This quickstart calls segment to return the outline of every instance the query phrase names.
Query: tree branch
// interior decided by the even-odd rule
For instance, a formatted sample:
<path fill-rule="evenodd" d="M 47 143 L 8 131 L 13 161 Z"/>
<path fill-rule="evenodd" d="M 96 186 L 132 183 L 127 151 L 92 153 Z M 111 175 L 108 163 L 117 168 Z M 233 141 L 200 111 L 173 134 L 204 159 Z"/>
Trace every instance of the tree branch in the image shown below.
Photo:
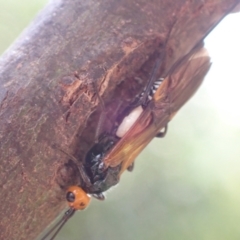
<path fill-rule="evenodd" d="M 183 56 L 192 50 L 240 0 L 203 1 L 175 0 L 132 1 L 124 0 L 115 1 L 111 0 L 86 1 L 72 0 L 55 0 L 50 3 L 10 49 L 3 56 L 0 62 L 0 82 L 1 86 L 0 97 L 0 148 L 1 170 L 0 174 L 1 184 L 1 224 L 0 239 L 32 239 L 38 235 L 65 205 L 64 199 L 65 195 L 56 182 L 58 170 L 68 158 L 52 146 L 57 145 L 74 155 L 84 156 L 94 143 L 97 123 L 102 110 L 95 91 L 96 88 L 103 99 L 108 118 L 101 132 L 108 131 L 112 128 L 118 113 L 115 109 L 125 109 L 145 86 L 156 55 L 164 53 L 165 57 L 161 67 L 161 75 L 164 76 L 174 64 Z M 165 45 L 170 30 L 172 36 Z"/>

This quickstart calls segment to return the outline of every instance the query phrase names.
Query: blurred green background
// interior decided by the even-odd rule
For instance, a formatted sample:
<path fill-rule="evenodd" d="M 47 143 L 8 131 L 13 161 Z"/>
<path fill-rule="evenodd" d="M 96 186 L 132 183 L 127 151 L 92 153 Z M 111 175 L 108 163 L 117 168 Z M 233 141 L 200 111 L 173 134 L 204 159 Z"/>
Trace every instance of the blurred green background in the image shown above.
<path fill-rule="evenodd" d="M 204 83 L 196 95 L 178 114 L 170 124 L 167 136 L 163 139 L 155 139 L 138 158 L 133 173 L 125 173 L 122 178 L 120 184 L 107 193 L 107 200 L 103 202 L 93 200 L 91 206 L 85 211 L 77 213 L 69 222 L 61 232 L 56 239 L 67 239 L 71 240 L 84 239 L 92 240 L 101 239 L 130 240 L 134 239 L 193 240 L 211 240 L 240 239 L 240 149 L 239 145 L 240 125 L 240 88 L 239 84 L 240 76 L 240 49 L 239 45 L 240 41 L 240 14 L 235 14 L 226 18 L 206 40 L 206 44 L 212 56 L 213 66 Z M 0 54 L 8 47 L 47 2 L 46 0 L 0 0 Z"/>

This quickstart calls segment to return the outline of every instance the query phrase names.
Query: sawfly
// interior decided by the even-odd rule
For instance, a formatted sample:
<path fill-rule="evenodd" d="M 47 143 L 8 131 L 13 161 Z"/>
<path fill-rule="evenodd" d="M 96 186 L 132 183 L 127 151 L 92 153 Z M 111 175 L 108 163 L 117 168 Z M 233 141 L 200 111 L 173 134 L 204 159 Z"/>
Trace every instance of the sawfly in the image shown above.
<path fill-rule="evenodd" d="M 76 211 L 85 209 L 90 204 L 90 195 L 91 195 L 101 200 L 105 199 L 102 193 L 112 186 L 118 183 L 120 177 L 123 172 L 131 167 L 135 159 L 140 153 L 155 136 L 160 136 L 165 135 L 161 131 L 179 110 L 196 91 L 202 82 L 211 65 L 207 51 L 202 47 L 197 47 L 173 66 L 166 77 L 154 80 L 156 71 L 159 66 L 158 61 L 156 64 L 150 80 L 145 90 L 140 95 L 136 105 L 132 107 L 131 111 L 122 121 L 114 134 L 106 135 L 87 152 L 86 159 L 86 163 L 81 165 L 79 169 L 79 174 L 82 182 L 79 185 L 71 186 L 67 189 L 66 198 L 69 208 L 62 217 L 40 240 L 45 240 L 52 233 L 50 240 L 53 240 L 69 218 L 73 216 Z M 68 155 L 73 159 L 75 157 Z"/>
<path fill-rule="evenodd" d="M 121 170 L 119 173 L 120 176 L 129 166 L 131 166 L 135 159 L 139 154 L 148 144 L 167 124 L 177 112 L 193 95 L 201 84 L 211 65 L 209 56 L 205 48 L 201 47 L 196 49 L 187 55 L 169 71 L 169 73 L 154 94 L 152 99 L 147 102 L 147 106 L 133 125 L 129 130 L 106 155 L 103 160 L 105 167 L 114 167 L 121 164 Z"/>

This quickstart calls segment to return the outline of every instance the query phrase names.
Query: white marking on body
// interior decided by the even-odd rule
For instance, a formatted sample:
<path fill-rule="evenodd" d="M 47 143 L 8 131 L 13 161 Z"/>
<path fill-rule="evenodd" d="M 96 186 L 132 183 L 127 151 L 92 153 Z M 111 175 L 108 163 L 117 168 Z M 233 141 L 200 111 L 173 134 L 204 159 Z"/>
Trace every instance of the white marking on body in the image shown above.
<path fill-rule="evenodd" d="M 122 122 L 119 126 L 116 132 L 116 136 L 120 138 L 122 138 L 129 130 L 134 124 L 137 120 L 143 111 L 143 109 L 141 105 L 131 111 L 129 115 L 124 118 Z M 153 85 L 150 89 L 148 95 L 148 100 L 150 101 L 158 88 L 162 82 L 163 82 L 164 78 L 160 78 L 156 80 Z M 140 94 L 139 98 L 140 100 L 143 96 L 146 89 L 144 89 L 144 91 Z"/>
<path fill-rule="evenodd" d="M 117 137 L 122 138 L 134 124 L 137 120 L 143 111 L 143 109 L 141 105 L 131 111 L 129 115 L 124 118 L 122 122 L 119 126 L 117 130 L 116 135 Z"/>

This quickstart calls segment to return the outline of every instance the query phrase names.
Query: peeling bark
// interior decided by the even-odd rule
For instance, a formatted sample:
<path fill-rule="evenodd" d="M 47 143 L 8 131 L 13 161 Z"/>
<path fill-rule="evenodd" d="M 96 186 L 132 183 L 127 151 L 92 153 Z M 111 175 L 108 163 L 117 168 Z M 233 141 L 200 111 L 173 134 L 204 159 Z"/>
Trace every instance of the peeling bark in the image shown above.
<path fill-rule="evenodd" d="M 117 1 L 111 0 L 86 1 L 74 0 L 55 0 L 50 3 L 8 51 L 2 57 L 0 61 L 0 149 L 0 157 L 1 200 L 0 212 L 1 216 L 0 239 L 34 239 L 65 206 L 64 198 L 65 194 L 56 182 L 58 170 L 69 158 L 53 147 L 56 145 L 76 156 L 81 160 L 94 143 L 95 139 L 97 122 L 102 111 L 101 105 L 96 95 L 96 89 L 104 102 L 107 117 L 100 132 L 111 131 L 118 114 L 130 104 L 146 84 L 154 62 L 159 54 L 164 54 L 164 60 L 159 71 L 160 75 L 164 76 L 175 62 L 187 53 L 208 34 L 221 19 L 232 10 L 239 0 L 210 0 L 206 1 L 174 0 L 154 0 L 150 2 L 141 0 L 121 0 Z M 170 31 L 170 39 L 165 42 Z"/>

